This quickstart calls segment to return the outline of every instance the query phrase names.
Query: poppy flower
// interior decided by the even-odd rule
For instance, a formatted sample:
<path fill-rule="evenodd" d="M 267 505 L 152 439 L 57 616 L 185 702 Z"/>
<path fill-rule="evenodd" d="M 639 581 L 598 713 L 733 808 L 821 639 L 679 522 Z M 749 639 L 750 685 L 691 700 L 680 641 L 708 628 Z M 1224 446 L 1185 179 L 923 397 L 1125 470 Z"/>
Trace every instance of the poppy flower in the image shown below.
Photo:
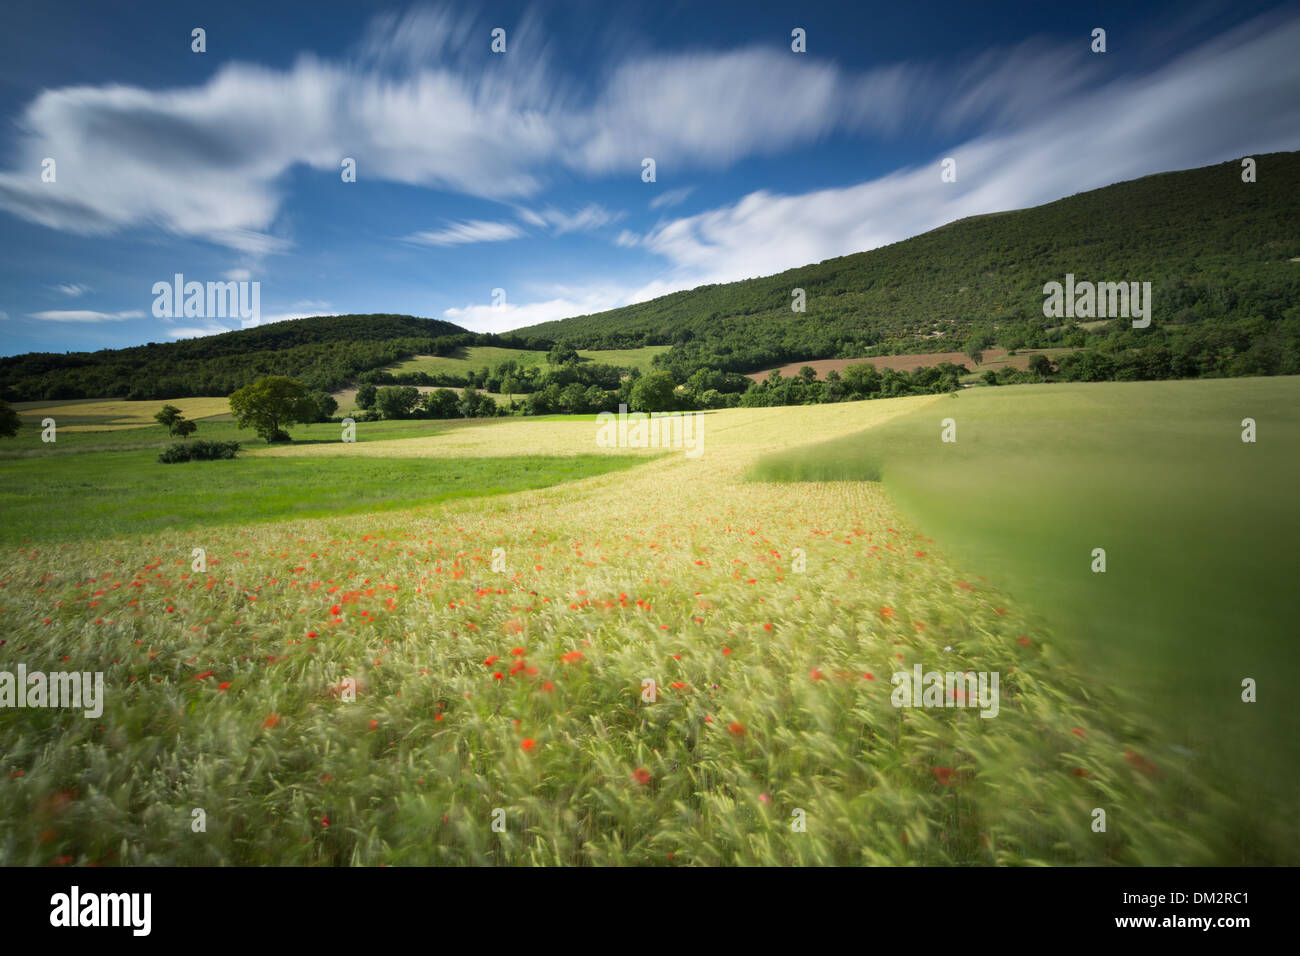
<path fill-rule="evenodd" d="M 526 738 L 521 741 L 521 748 L 526 752 L 532 751 L 536 745 L 535 740 L 531 738 Z"/>
<path fill-rule="evenodd" d="M 642 767 L 635 770 L 632 777 L 639 783 L 643 785 L 647 785 L 651 782 L 652 776 L 648 769 Z"/>
<path fill-rule="evenodd" d="M 735 736 L 739 737 L 743 737 L 746 732 L 745 727 L 740 722 L 731 722 L 728 727 L 729 732 Z"/>
<path fill-rule="evenodd" d="M 573 650 L 562 655 L 561 660 L 566 664 L 573 663 L 581 659 L 583 655 L 581 651 Z"/>
<path fill-rule="evenodd" d="M 280 715 L 276 714 L 271 714 L 264 722 L 264 727 L 269 728 L 275 728 L 281 721 Z"/>

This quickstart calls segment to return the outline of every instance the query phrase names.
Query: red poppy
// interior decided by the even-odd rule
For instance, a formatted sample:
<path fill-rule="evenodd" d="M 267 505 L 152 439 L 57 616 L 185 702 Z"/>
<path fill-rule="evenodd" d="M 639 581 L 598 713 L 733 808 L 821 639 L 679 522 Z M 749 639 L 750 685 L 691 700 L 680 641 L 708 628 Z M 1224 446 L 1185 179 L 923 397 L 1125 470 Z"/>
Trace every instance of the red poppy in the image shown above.
<path fill-rule="evenodd" d="M 648 769 L 643 767 L 635 770 L 633 776 L 636 781 L 641 784 L 646 785 L 651 782 L 652 776 Z"/>
<path fill-rule="evenodd" d="M 264 727 L 269 728 L 274 728 L 279 724 L 281 719 L 278 714 L 271 714 L 264 722 Z"/>
<path fill-rule="evenodd" d="M 731 722 L 728 727 L 729 732 L 738 737 L 743 737 L 745 734 L 745 728 L 740 722 Z"/>
<path fill-rule="evenodd" d="M 530 738 L 526 738 L 521 741 L 521 748 L 526 752 L 533 750 L 536 744 L 534 739 Z"/>

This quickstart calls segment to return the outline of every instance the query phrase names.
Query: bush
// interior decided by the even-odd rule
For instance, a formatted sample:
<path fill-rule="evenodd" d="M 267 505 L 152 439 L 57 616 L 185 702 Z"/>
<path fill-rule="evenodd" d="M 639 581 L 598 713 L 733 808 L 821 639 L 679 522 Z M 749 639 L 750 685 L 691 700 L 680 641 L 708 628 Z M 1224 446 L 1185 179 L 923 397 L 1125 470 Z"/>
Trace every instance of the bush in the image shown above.
<path fill-rule="evenodd" d="M 177 442 L 165 449 L 158 457 L 159 463 L 174 463 L 198 460 L 234 459 L 241 443 L 234 441 L 220 441 L 196 440 L 189 442 Z"/>

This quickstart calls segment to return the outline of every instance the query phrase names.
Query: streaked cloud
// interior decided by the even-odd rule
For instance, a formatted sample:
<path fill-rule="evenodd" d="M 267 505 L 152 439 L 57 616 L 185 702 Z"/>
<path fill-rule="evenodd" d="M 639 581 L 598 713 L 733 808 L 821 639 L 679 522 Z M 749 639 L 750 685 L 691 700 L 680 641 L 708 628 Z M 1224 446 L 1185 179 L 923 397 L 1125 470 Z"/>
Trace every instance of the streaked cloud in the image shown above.
<path fill-rule="evenodd" d="M 31 318 L 47 321 L 77 323 L 93 323 L 144 318 L 144 311 L 134 310 L 111 313 L 87 310 L 72 310 L 68 311 L 50 310 L 30 314 Z"/>
<path fill-rule="evenodd" d="M 433 246 L 449 246 L 475 243 L 504 241 L 519 238 L 527 234 L 521 228 L 510 223 L 472 220 L 466 222 L 454 223 L 440 230 L 420 232 L 404 237 L 406 241 Z"/>

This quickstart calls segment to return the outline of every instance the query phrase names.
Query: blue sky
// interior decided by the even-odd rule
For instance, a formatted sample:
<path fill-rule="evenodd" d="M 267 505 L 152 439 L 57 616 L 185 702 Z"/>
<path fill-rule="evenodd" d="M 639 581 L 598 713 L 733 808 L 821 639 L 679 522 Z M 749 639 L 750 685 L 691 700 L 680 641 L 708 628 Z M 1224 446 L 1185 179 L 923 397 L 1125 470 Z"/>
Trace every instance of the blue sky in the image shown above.
<path fill-rule="evenodd" d="M 444 318 L 475 330 L 498 331 L 607 308 L 698 285 L 761 275 L 896 241 L 967 215 L 1035 205 L 1116 181 L 1300 145 L 1300 6 L 1242 2 L 1042 4 L 808 4 L 582 2 L 517 4 L 235 3 L 33 3 L 7 7 L 0 42 L 0 340 L 2 352 L 87 350 L 209 334 L 245 324 L 239 318 L 156 318 L 152 311 L 157 281 L 259 281 L 262 322 L 313 314 L 392 312 Z M 358 181 L 342 183 L 340 162 L 354 157 Z M 491 53 L 491 30 L 506 30 L 506 53 Z M 791 51 L 791 30 L 806 30 L 807 53 Z M 942 182 L 940 162 L 955 158 L 957 182 Z M 206 30 L 206 53 L 190 50 L 194 27 Z M 1090 51 L 1096 27 L 1106 29 L 1106 53 Z M 642 182 L 643 158 L 656 159 L 656 182 Z M 40 178 L 45 157 L 56 160 L 55 182 Z M 504 307 L 493 308 L 493 289 L 505 289 Z"/>

